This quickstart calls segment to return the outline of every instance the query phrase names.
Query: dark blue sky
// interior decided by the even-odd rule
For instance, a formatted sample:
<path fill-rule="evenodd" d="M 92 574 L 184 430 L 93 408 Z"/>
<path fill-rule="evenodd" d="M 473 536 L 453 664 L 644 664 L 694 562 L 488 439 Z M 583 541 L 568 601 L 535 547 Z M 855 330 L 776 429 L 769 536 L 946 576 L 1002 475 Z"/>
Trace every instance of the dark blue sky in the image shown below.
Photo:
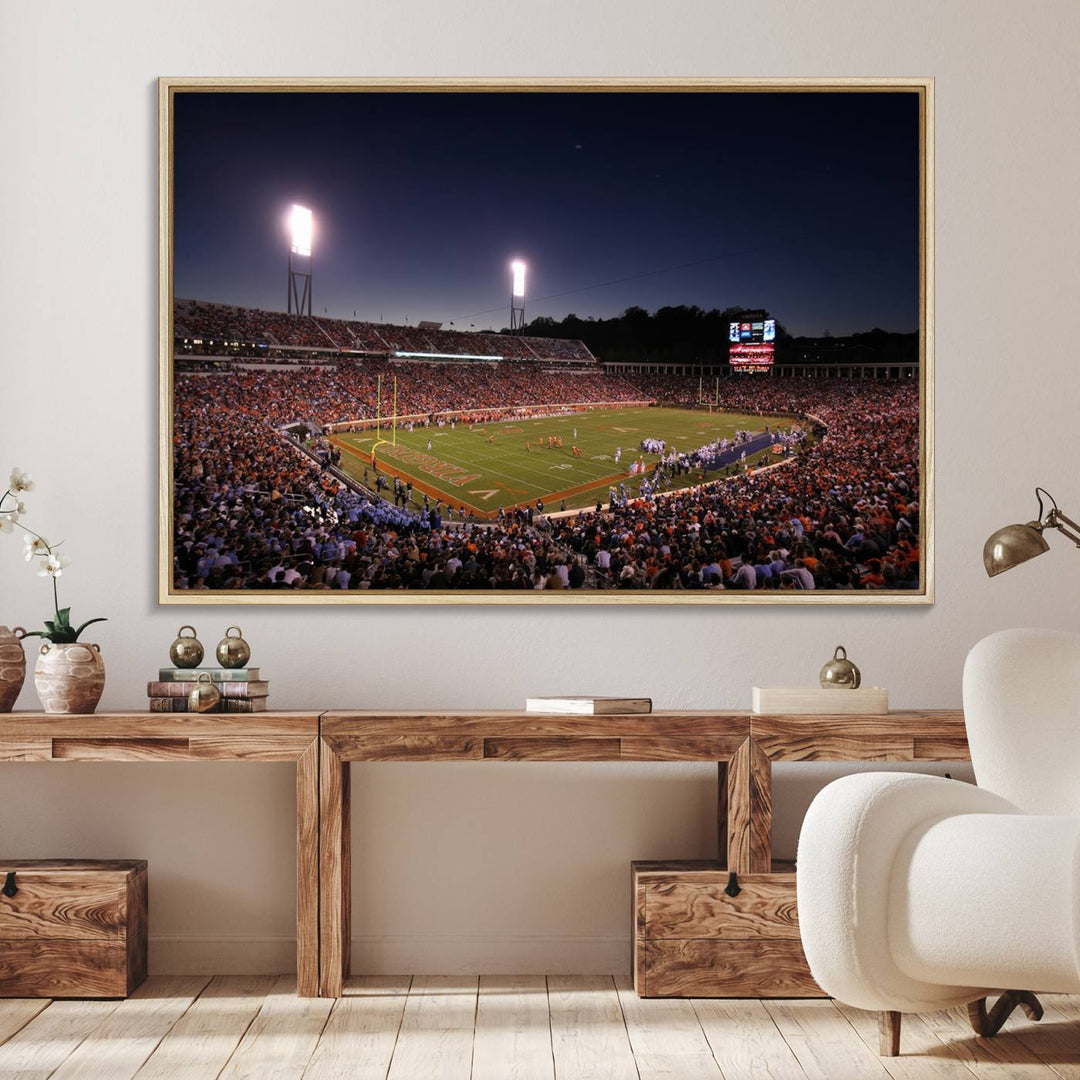
<path fill-rule="evenodd" d="M 315 214 L 314 311 L 394 322 L 435 319 L 461 327 L 507 325 L 510 258 L 521 255 L 529 264 L 527 315 L 608 317 L 636 304 L 651 310 L 667 304 L 765 307 L 796 334 L 842 333 L 879 327 L 906 332 L 918 328 L 918 106 L 916 94 L 592 93 L 178 93 L 175 98 L 175 289 L 178 296 L 284 310 L 286 305 L 286 214 L 293 201 L 309 206 Z"/>

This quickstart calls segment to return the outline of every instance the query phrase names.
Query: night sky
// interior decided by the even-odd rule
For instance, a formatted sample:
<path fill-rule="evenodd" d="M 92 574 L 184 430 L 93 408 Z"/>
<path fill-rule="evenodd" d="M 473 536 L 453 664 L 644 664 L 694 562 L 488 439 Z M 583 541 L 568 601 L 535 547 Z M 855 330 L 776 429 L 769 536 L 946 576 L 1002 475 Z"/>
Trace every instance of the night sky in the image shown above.
<path fill-rule="evenodd" d="M 795 334 L 846 333 L 874 328 L 908 332 L 918 328 L 918 105 L 915 93 L 782 94 L 448 93 L 178 93 L 175 98 L 175 295 L 285 311 L 288 207 L 297 201 L 314 211 L 314 313 L 391 322 L 437 320 L 462 329 L 508 324 L 509 260 L 521 256 L 529 265 L 527 315 L 608 317 L 636 304 L 651 310 L 670 304 L 764 307 Z"/>

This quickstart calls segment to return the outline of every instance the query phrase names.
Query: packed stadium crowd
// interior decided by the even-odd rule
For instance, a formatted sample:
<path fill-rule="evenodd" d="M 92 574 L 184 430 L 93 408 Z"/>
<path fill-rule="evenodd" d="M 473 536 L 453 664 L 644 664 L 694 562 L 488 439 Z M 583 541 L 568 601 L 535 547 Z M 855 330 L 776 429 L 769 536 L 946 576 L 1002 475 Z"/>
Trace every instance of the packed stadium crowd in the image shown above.
<path fill-rule="evenodd" d="M 282 313 L 179 298 L 174 303 L 174 337 L 180 340 L 225 343 L 232 342 L 335 351 L 348 350 L 378 355 L 406 352 L 462 356 L 500 357 L 511 360 L 548 360 L 595 364 L 595 359 L 581 341 L 414 326 L 407 326 Z"/>
<path fill-rule="evenodd" d="M 527 407 L 547 403 L 548 407 L 583 402 L 629 402 L 641 399 L 638 389 L 624 380 L 590 372 L 569 376 L 547 372 L 534 365 L 511 363 L 458 363 L 439 365 L 375 360 L 343 363 L 337 366 L 288 370 L 238 370 L 218 377 L 206 375 L 176 375 L 178 400 L 181 386 L 191 387 L 191 380 L 213 378 L 213 386 L 224 387 L 265 403 L 269 423 L 313 420 L 320 425 L 345 425 L 338 430 L 348 430 L 351 421 L 372 420 L 380 410 L 385 417 L 392 404 L 396 379 L 397 413 L 402 416 L 435 416 L 440 413 Z"/>
<path fill-rule="evenodd" d="M 279 433 L 296 420 L 320 426 L 375 413 L 377 375 L 398 375 L 398 412 L 434 414 L 448 410 L 536 405 L 563 400 L 630 401 L 654 394 L 673 404 L 696 400 L 698 380 L 690 376 L 642 377 L 643 386 L 599 374 L 561 377 L 526 363 L 427 365 L 366 361 L 317 370 L 245 371 L 176 377 L 174 400 L 174 578 L 177 589 L 577 589 L 910 589 L 919 587 L 918 387 L 900 383 L 736 378 L 722 380 L 720 407 L 730 411 L 813 415 L 829 432 L 776 469 L 746 472 L 693 489 L 624 500 L 575 515 L 547 517 L 537 508 L 521 508 L 490 524 L 471 521 L 466 510 L 427 501 L 419 510 L 347 487 Z"/>
<path fill-rule="evenodd" d="M 646 500 L 632 500 L 613 513 L 589 512 L 564 520 L 554 539 L 599 566 L 618 587 L 641 588 L 834 589 L 915 589 L 919 580 L 918 388 L 894 383 L 853 384 L 848 382 L 802 384 L 772 380 L 767 388 L 755 381 L 756 393 L 766 392 L 769 409 L 812 412 L 828 426 L 827 437 L 803 449 L 791 463 L 774 469 L 747 473 L 703 487 Z M 741 412 L 748 406 L 740 387 L 725 406 Z"/>

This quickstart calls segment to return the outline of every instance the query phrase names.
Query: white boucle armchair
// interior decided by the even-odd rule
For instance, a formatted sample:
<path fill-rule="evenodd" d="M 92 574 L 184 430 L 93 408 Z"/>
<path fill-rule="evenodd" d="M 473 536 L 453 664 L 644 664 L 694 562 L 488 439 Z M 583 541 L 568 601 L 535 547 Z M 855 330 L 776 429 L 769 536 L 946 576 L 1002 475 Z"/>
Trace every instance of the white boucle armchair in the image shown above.
<path fill-rule="evenodd" d="M 1018 1004 L 1035 1020 L 1043 1015 L 1034 991 L 1080 993 L 1078 930 L 1080 919 L 1080 635 L 1046 630 L 1011 630 L 991 635 L 972 648 L 964 669 L 963 696 L 967 734 L 978 787 L 945 778 L 899 773 L 862 773 L 830 783 L 811 804 L 802 829 L 798 848 L 797 899 L 803 945 L 813 976 L 827 993 L 854 1007 L 881 1012 L 882 1054 L 899 1053 L 900 1015 L 967 1004 L 974 1029 L 981 1035 L 992 1036 Z M 999 990 L 1003 994 L 988 1014 L 985 997 Z"/>

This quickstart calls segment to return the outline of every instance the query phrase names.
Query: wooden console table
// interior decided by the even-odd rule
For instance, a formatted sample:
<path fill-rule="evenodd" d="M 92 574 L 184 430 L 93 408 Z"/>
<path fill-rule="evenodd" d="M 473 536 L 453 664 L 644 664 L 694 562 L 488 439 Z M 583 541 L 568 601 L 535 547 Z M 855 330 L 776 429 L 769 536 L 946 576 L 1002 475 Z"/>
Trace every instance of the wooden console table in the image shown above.
<path fill-rule="evenodd" d="M 17 712 L 0 717 L 0 762 L 121 761 L 295 762 L 297 785 L 297 966 L 299 995 L 340 996 L 350 965 L 350 762 L 387 761 L 716 762 L 718 779 L 716 860 L 688 872 L 691 883 L 716 872 L 784 877 L 783 889 L 793 892 L 794 873 L 772 862 L 772 763 L 776 761 L 966 761 L 967 743 L 961 710 L 921 710 L 874 716 L 754 715 L 744 711 L 688 711 L 600 717 L 545 716 L 515 711 L 455 712 L 270 712 L 259 714 L 164 714 L 139 712 L 69 716 Z M 685 959 L 665 970 L 666 995 L 698 991 L 692 962 Z M 779 948 L 770 935 L 798 942 L 790 903 L 789 924 L 776 933 L 756 915 L 743 923 L 756 925 L 763 957 Z M 679 875 L 677 864 L 639 864 L 645 888 L 647 875 Z"/>
<path fill-rule="evenodd" d="M 321 994 L 339 997 L 350 966 L 349 763 L 356 761 L 447 761 L 648 762 L 705 761 L 719 763 L 718 829 L 717 857 L 724 859 L 731 844 L 728 827 L 742 828 L 741 822 L 728 822 L 728 804 L 741 808 L 745 801 L 737 791 L 744 782 L 743 772 L 729 769 L 730 762 L 747 760 L 749 724 L 746 712 L 655 712 L 650 714 L 593 717 L 541 715 L 516 711 L 460 712 L 456 713 L 331 711 L 323 714 L 321 776 L 321 875 L 320 892 Z"/>
<path fill-rule="evenodd" d="M 772 761 L 934 761 L 967 759 L 967 743 L 961 710 L 896 711 L 885 716 L 764 716 L 746 712 L 692 711 L 595 717 L 547 716 L 516 711 L 458 712 L 329 712 L 322 714 L 320 752 L 320 994 L 339 997 L 350 967 L 350 838 L 349 833 L 350 763 L 354 761 L 464 761 L 637 762 L 716 761 L 718 772 L 716 871 L 777 876 L 772 863 Z M 793 892 L 794 874 L 785 866 L 789 890 Z"/>
<path fill-rule="evenodd" d="M 319 713 L 200 714 L 134 712 L 84 715 L 17 713 L 0 716 L 0 762 L 152 762 L 163 761 L 296 762 L 297 851 L 297 983 L 300 996 L 317 996 L 319 987 L 318 893 L 319 855 Z"/>

